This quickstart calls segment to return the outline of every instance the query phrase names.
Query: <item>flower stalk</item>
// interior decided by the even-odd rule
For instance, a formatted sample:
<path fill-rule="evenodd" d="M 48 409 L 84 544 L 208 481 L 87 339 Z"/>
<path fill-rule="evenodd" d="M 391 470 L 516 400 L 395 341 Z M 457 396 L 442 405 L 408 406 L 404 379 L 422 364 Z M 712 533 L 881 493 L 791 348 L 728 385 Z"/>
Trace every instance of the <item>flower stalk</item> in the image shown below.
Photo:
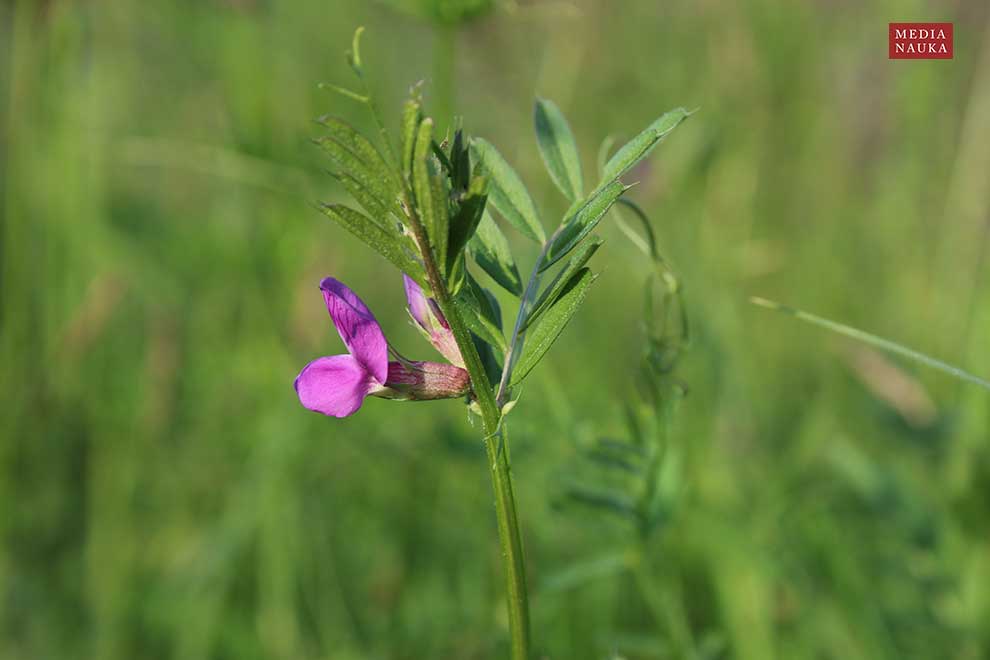
<path fill-rule="evenodd" d="M 514 497 L 509 454 L 505 445 L 505 426 L 499 406 L 471 334 L 458 309 L 434 258 L 426 230 L 412 203 L 412 194 L 407 184 L 404 188 L 405 206 L 409 210 L 408 219 L 415 241 L 420 247 L 427 279 L 434 297 L 454 336 L 471 381 L 473 395 L 479 409 L 495 503 L 498 533 L 506 576 L 506 589 L 511 651 L 511 660 L 528 660 L 530 644 L 529 610 L 525 562 Z"/>

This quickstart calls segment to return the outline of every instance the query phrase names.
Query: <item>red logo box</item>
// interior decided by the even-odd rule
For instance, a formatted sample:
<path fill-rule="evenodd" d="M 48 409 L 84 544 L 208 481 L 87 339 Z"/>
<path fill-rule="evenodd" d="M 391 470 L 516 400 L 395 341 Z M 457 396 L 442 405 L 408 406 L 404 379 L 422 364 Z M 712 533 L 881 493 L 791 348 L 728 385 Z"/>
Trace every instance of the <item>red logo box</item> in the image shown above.
<path fill-rule="evenodd" d="M 953 23 L 889 23 L 889 59 L 953 59 Z"/>

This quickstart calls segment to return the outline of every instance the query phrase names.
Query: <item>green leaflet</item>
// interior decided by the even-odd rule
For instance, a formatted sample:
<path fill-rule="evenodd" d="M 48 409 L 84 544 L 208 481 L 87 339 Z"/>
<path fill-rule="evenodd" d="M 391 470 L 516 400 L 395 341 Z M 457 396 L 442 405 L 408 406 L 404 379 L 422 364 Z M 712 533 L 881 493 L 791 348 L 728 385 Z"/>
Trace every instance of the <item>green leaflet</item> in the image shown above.
<path fill-rule="evenodd" d="M 539 243 L 545 242 L 545 234 L 532 200 L 518 175 L 491 144 L 481 138 L 473 138 L 471 144 L 471 151 L 482 173 L 488 175 L 490 181 L 489 196 L 492 203 L 502 216 L 526 236 Z"/>
<path fill-rule="evenodd" d="M 476 335 L 472 334 L 472 342 L 478 351 L 487 376 L 490 383 L 498 383 L 502 370 L 502 366 L 500 360 L 500 356 L 496 356 L 492 345 L 482 340 Z"/>
<path fill-rule="evenodd" d="M 540 272 L 544 271 L 569 252 L 586 236 L 592 231 L 611 206 L 628 188 L 622 182 L 616 179 L 597 191 L 579 208 L 565 220 L 565 223 L 554 238 L 540 266 Z"/>
<path fill-rule="evenodd" d="M 535 322 L 540 315 L 556 302 L 574 274 L 584 267 L 604 241 L 596 236 L 581 248 L 567 263 L 565 267 L 558 272 L 555 278 L 540 296 L 527 316 L 521 328 L 523 332 Z"/>
<path fill-rule="evenodd" d="M 583 179 L 578 152 L 572 132 L 563 114 L 551 100 L 537 99 L 534 110 L 534 121 L 539 149 L 545 165 L 553 181 L 568 200 L 573 201 L 583 197 Z"/>
<path fill-rule="evenodd" d="M 398 268 L 418 281 L 422 281 L 422 269 L 403 249 L 398 235 L 388 233 L 364 214 L 340 204 L 323 204 L 320 210 L 332 220 L 346 229 L 357 237 L 374 250 L 394 264 Z"/>
<path fill-rule="evenodd" d="M 420 124 L 417 135 L 412 168 L 413 172 L 413 188 L 421 221 L 426 230 L 436 262 L 442 267 L 446 262 L 448 230 L 448 196 L 444 187 L 444 178 L 437 170 L 432 161 L 432 139 L 433 121 L 429 117 Z"/>
<path fill-rule="evenodd" d="M 393 218 L 391 210 L 387 208 L 381 199 L 368 189 L 366 185 L 351 175 L 345 172 L 337 172 L 331 174 L 339 182 L 370 216 L 370 219 L 383 229 L 391 233 L 392 225 L 397 219 Z"/>
<path fill-rule="evenodd" d="M 465 254 L 462 252 L 454 261 L 451 266 L 450 271 L 447 277 L 447 287 L 452 296 L 456 296 L 461 290 L 464 284 L 467 274 Z"/>
<path fill-rule="evenodd" d="M 596 278 L 588 268 L 581 268 L 570 280 L 557 300 L 543 314 L 543 318 L 527 335 L 522 355 L 513 370 L 510 383 L 510 388 L 522 382 L 531 371 L 542 359 L 574 314 L 585 298 L 589 287 Z"/>
<path fill-rule="evenodd" d="M 496 223 L 489 214 L 485 211 L 475 233 L 468 243 L 468 250 L 475 261 L 492 279 L 506 290 L 518 297 L 522 294 L 523 288 L 520 276 L 510 250 L 508 241 Z"/>
<path fill-rule="evenodd" d="M 417 97 L 408 99 L 404 106 L 402 118 L 401 150 L 402 154 L 402 175 L 411 179 L 413 158 L 419 124 L 422 120 L 421 104 Z"/>
<path fill-rule="evenodd" d="M 467 282 L 471 290 L 479 304 L 479 308 L 485 321 L 498 330 L 500 335 L 502 331 L 502 315 L 500 307 L 497 300 L 493 294 L 482 286 L 472 277 L 468 274 Z"/>
<path fill-rule="evenodd" d="M 618 150 L 604 166 L 601 179 L 603 183 L 610 182 L 627 171 L 648 155 L 654 147 L 685 119 L 692 114 L 683 108 L 677 108 L 666 113 L 652 123 L 648 127 Z"/>
<path fill-rule="evenodd" d="M 329 136 L 324 136 L 314 141 L 327 153 L 335 167 L 334 173 L 346 173 L 359 183 L 380 205 L 389 208 L 394 207 L 398 210 L 397 198 L 398 190 L 392 187 L 388 175 L 376 170 L 337 139 Z"/>
<path fill-rule="evenodd" d="M 475 233 L 484 213 L 487 197 L 487 180 L 483 177 L 476 177 L 470 181 L 467 192 L 461 197 L 455 214 L 450 220 L 447 261 L 446 267 L 449 274 L 459 257 L 463 256 L 464 249 L 468 242 Z"/>
<path fill-rule="evenodd" d="M 392 183 L 391 171 L 383 162 L 370 162 L 350 148 L 343 142 L 332 136 L 323 136 L 315 140 L 335 165 L 334 174 L 346 173 L 363 188 L 367 195 L 374 198 L 378 206 L 391 209 L 395 209 L 397 213 L 401 212 L 398 202 L 399 188 Z"/>
<path fill-rule="evenodd" d="M 507 345 L 501 331 L 500 314 L 493 297 L 468 275 L 467 280 L 468 286 L 464 286 L 456 298 L 455 303 L 465 323 L 472 332 L 485 342 L 495 347 L 503 354 L 507 351 Z"/>
<path fill-rule="evenodd" d="M 469 150 L 464 140 L 463 130 L 458 129 L 455 133 L 454 139 L 450 149 L 450 157 L 451 169 L 450 174 L 451 186 L 455 191 L 468 190 L 472 181 Z"/>
<path fill-rule="evenodd" d="M 389 166 L 382 154 L 374 144 L 349 124 L 337 118 L 327 115 L 318 120 L 329 132 L 329 136 L 353 154 L 365 165 L 369 172 L 381 179 L 384 185 L 397 193 L 400 183 L 393 168 Z"/>

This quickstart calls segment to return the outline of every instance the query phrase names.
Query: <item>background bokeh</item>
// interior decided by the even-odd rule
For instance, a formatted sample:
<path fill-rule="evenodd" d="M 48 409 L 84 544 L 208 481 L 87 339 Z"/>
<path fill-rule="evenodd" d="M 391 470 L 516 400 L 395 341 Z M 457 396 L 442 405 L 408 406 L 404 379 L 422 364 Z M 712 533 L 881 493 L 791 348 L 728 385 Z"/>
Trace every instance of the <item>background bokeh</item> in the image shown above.
<path fill-rule="evenodd" d="M 642 345 L 640 293 L 648 265 L 615 227 L 603 222 L 602 277 L 509 418 L 517 493 L 530 567 L 535 642 L 545 658 L 990 658 L 990 395 L 984 390 L 879 355 L 747 302 L 750 294 L 774 298 L 878 333 L 983 374 L 990 374 L 990 186 L 990 5 L 981 0 L 569 2 L 470 3 L 472 20 L 458 25 L 455 2 L 437 2 L 436 23 L 418 2 L 213 0 L 164 2 L 21 0 L 0 5 L 0 656 L 7 659 L 497 658 L 507 649 L 501 576 L 483 447 L 458 401 L 406 405 L 373 399 L 352 419 L 332 420 L 301 410 L 290 384 L 307 360 L 341 351 L 316 286 L 325 274 L 342 278 L 366 300 L 403 354 L 433 357 L 405 317 L 399 273 L 314 210 L 313 201 L 345 199 L 309 139 L 319 132 L 312 119 L 329 111 L 368 128 L 361 107 L 316 85 L 352 82 L 343 55 L 356 25 L 368 27 L 362 51 L 372 87 L 392 126 L 410 85 L 423 79 L 429 109 L 494 142 L 526 179 L 549 227 L 565 208 L 540 163 L 530 123 L 534 95 L 553 98 L 570 118 L 588 173 L 604 136 L 629 137 L 668 108 L 701 107 L 651 158 L 631 195 L 653 216 L 661 246 L 682 277 L 695 337 L 678 373 L 690 390 L 673 421 L 682 492 L 660 530 L 631 551 L 627 523 L 594 507 L 572 506 L 558 497 L 588 441 L 625 432 L 622 411 Z M 955 21 L 954 61 L 888 61 L 888 21 Z M 536 251 L 513 236 L 517 260 L 528 270 Z"/>

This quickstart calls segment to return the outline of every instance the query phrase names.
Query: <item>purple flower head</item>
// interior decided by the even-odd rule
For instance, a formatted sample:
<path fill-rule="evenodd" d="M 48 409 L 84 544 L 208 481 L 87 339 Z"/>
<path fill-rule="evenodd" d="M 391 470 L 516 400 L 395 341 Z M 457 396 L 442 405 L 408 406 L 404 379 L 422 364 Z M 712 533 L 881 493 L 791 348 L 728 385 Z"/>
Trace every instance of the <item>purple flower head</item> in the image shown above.
<path fill-rule="evenodd" d="M 328 277 L 322 280 L 320 286 L 331 319 L 350 354 L 322 357 L 308 364 L 295 380 L 295 388 L 303 407 L 331 416 L 344 417 L 352 414 L 360 408 L 366 396 L 384 388 L 388 371 L 388 346 L 381 328 L 373 315 L 356 294 L 336 279 Z"/>
<path fill-rule="evenodd" d="M 320 286 L 331 320 L 348 350 L 348 354 L 318 358 L 304 367 L 296 379 L 294 385 L 300 401 L 305 408 L 335 417 L 346 417 L 357 411 L 369 394 L 386 398 L 420 400 L 459 397 L 465 395 L 470 389 L 468 373 L 458 366 L 427 362 L 388 362 L 389 347 L 381 328 L 372 313 L 356 294 L 336 279 L 328 277 L 322 280 Z"/>
<path fill-rule="evenodd" d="M 463 368 L 464 364 L 461 354 L 449 325 L 435 301 L 427 298 L 419 285 L 413 280 L 404 274 L 403 276 L 408 305 L 408 311 L 417 325 L 434 347 L 453 365 Z"/>

